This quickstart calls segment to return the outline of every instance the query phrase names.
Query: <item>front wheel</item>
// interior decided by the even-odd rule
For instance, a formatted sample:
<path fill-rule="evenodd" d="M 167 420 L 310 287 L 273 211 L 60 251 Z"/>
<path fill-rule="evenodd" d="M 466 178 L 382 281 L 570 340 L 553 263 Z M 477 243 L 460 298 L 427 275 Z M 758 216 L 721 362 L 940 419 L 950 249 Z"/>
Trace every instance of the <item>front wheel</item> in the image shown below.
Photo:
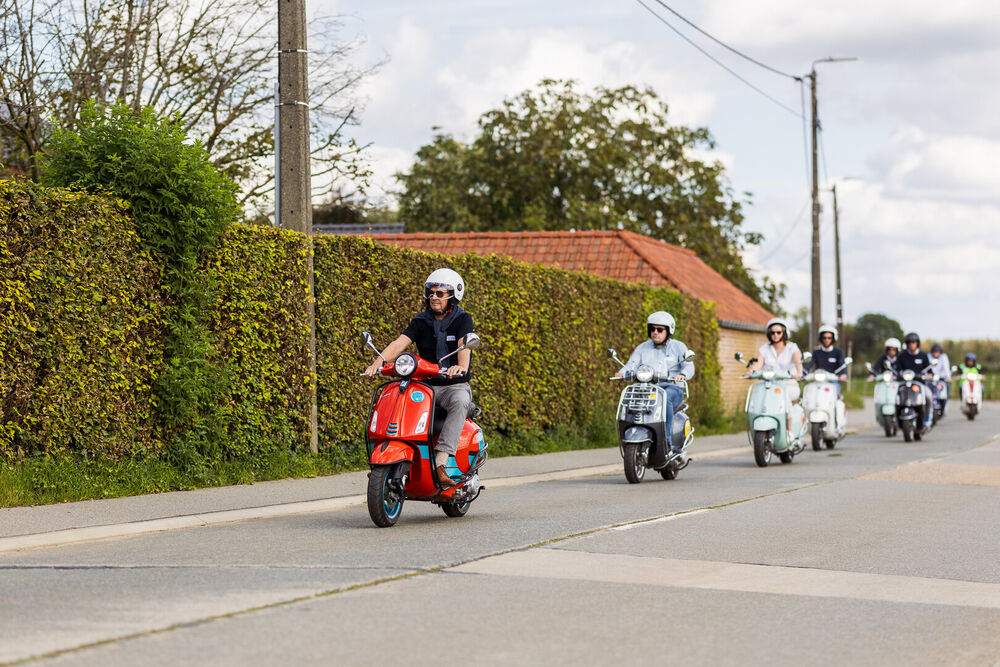
<path fill-rule="evenodd" d="M 391 527 L 396 523 L 401 513 L 403 499 L 388 488 L 389 474 L 390 468 L 381 466 L 373 469 L 370 474 L 367 495 L 367 504 L 372 521 L 379 527 Z"/>
<path fill-rule="evenodd" d="M 814 451 L 820 451 L 822 448 L 822 438 L 823 424 L 819 423 L 811 423 L 811 433 L 812 447 Z"/>
<path fill-rule="evenodd" d="M 645 471 L 645 464 L 642 458 L 642 450 L 639 444 L 629 443 L 624 446 L 624 470 L 626 478 L 629 483 L 636 484 L 642 481 Z"/>
<path fill-rule="evenodd" d="M 758 467 L 766 467 L 770 462 L 772 455 L 770 440 L 768 436 L 769 432 L 761 431 L 754 431 L 754 458 Z"/>
<path fill-rule="evenodd" d="M 974 404 L 968 405 L 968 410 L 967 417 L 969 421 L 974 420 L 978 409 L 978 405 Z"/>
<path fill-rule="evenodd" d="M 903 437 L 905 442 L 910 442 L 913 440 L 914 432 L 914 428 L 912 422 L 904 422 L 900 427 L 902 431 Z"/>

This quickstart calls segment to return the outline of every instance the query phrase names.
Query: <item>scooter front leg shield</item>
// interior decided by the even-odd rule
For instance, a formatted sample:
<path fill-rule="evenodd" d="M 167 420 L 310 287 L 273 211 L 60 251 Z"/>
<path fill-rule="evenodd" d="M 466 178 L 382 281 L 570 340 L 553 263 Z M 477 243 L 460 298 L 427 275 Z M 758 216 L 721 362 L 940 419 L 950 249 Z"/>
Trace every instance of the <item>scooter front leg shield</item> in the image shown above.
<path fill-rule="evenodd" d="M 407 461 L 412 462 L 414 459 L 414 449 L 406 443 L 399 441 L 387 440 L 380 443 L 376 443 L 371 453 L 370 460 L 370 465 L 387 465 Z"/>

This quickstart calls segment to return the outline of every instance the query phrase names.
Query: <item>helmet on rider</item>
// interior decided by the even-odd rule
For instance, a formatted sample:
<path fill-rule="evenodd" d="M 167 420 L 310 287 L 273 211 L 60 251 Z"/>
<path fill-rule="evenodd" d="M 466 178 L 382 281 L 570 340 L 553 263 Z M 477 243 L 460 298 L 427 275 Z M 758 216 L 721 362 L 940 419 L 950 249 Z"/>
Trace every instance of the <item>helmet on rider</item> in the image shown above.
<path fill-rule="evenodd" d="M 765 328 L 765 334 L 770 342 L 773 343 L 771 335 L 771 330 L 773 326 L 780 326 L 782 331 L 782 341 L 788 341 L 788 323 L 782 318 L 776 317 L 769 320 Z"/>
<path fill-rule="evenodd" d="M 891 348 L 895 348 L 898 354 L 898 352 L 902 346 L 902 345 L 898 338 L 890 337 L 885 341 L 884 348 L 886 352 Z"/>
<path fill-rule="evenodd" d="M 837 338 L 837 334 L 836 329 L 828 325 L 824 325 L 819 328 L 817 334 L 819 339 L 821 342 L 824 334 L 829 334 L 833 336 L 832 342 L 836 342 Z"/>
<path fill-rule="evenodd" d="M 429 299 L 431 290 L 436 287 L 448 290 L 451 294 L 448 305 L 452 307 L 462 300 L 465 290 L 465 284 L 461 277 L 456 271 L 446 268 L 439 268 L 432 272 L 427 278 L 424 284 L 424 291 L 425 307 L 429 308 Z"/>
<path fill-rule="evenodd" d="M 665 311 L 656 311 L 648 316 L 646 323 L 647 325 L 647 336 L 652 334 L 654 326 L 665 327 L 667 335 L 667 340 L 670 339 L 676 327 L 675 320 L 670 314 Z"/>
<path fill-rule="evenodd" d="M 967 352 L 965 356 L 965 362 L 967 366 L 971 366 L 975 364 L 977 358 L 975 354 L 971 352 Z"/>
<path fill-rule="evenodd" d="M 932 345 L 930 352 L 932 353 L 939 352 L 943 352 L 943 347 L 940 343 L 936 343 Z"/>
<path fill-rule="evenodd" d="M 920 342 L 920 338 L 918 334 L 914 332 L 910 332 L 905 335 L 904 339 L 904 343 L 908 344 L 912 342 L 916 342 L 919 347 Z"/>

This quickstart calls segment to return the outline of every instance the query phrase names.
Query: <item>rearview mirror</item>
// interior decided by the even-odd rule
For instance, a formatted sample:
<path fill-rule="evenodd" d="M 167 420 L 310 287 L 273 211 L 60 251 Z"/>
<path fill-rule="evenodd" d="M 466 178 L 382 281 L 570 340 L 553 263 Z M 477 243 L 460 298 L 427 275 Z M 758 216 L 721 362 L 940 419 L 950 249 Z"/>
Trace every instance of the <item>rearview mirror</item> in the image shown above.
<path fill-rule="evenodd" d="M 867 370 L 870 372 L 874 372 L 873 369 L 873 368 L 870 362 L 866 362 L 865 365 L 866 370 Z"/>
<path fill-rule="evenodd" d="M 688 349 L 685 353 L 683 357 L 685 361 L 689 360 L 695 357 L 696 353 L 692 350 Z"/>
<path fill-rule="evenodd" d="M 807 352 L 802 355 L 802 360 L 803 362 L 807 362 L 811 360 L 813 356 L 811 352 Z"/>
<path fill-rule="evenodd" d="M 850 365 L 853 361 L 853 357 L 849 356 L 847 356 L 844 363 L 847 365 Z"/>
<path fill-rule="evenodd" d="M 369 332 L 363 331 L 361 334 L 361 341 L 364 346 L 373 346 L 373 341 L 372 337 Z"/>
<path fill-rule="evenodd" d="M 738 361 L 743 361 L 743 356 L 741 352 L 736 352 L 734 356 L 734 358 Z"/>
<path fill-rule="evenodd" d="M 465 348 L 470 350 L 474 350 L 481 346 L 481 339 L 476 333 L 470 333 L 465 336 L 465 340 L 464 344 Z"/>
<path fill-rule="evenodd" d="M 607 352 L 607 357 L 611 359 L 613 359 L 617 356 L 616 352 L 613 348 L 609 348 L 605 351 Z"/>

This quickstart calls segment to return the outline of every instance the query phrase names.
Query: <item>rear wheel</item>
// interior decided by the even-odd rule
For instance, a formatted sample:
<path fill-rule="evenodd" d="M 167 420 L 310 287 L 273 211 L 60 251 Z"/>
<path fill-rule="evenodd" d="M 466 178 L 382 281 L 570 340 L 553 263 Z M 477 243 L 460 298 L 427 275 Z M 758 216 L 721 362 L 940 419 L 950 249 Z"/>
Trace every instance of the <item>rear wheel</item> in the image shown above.
<path fill-rule="evenodd" d="M 660 474 L 664 480 L 674 480 L 677 476 L 678 472 L 676 468 L 671 465 L 669 465 L 659 470 Z"/>
<path fill-rule="evenodd" d="M 378 527 L 391 527 L 396 523 L 401 513 L 403 499 L 388 488 L 389 474 L 389 467 L 376 467 L 370 472 L 367 495 L 367 503 L 371 519 Z"/>
<path fill-rule="evenodd" d="M 827 449 L 831 449 L 835 448 L 836 442 L 835 440 L 829 439 L 825 441 L 825 445 Z"/>
<path fill-rule="evenodd" d="M 812 447 L 814 451 L 820 451 L 822 448 L 822 437 L 823 425 L 819 423 L 811 423 L 811 433 Z"/>
<path fill-rule="evenodd" d="M 645 465 L 642 459 L 641 448 L 639 444 L 629 443 L 624 446 L 624 470 L 626 478 L 629 483 L 635 484 L 641 482 L 645 472 Z"/>
<path fill-rule="evenodd" d="M 793 459 L 793 454 L 789 451 L 779 453 L 780 462 L 784 464 L 791 463 Z"/>
<path fill-rule="evenodd" d="M 772 452 L 769 434 L 774 432 L 754 431 L 754 456 L 756 464 L 760 467 L 766 467 L 770 462 L 772 456 Z"/>
<path fill-rule="evenodd" d="M 465 516 L 471 505 L 471 501 L 465 501 L 467 502 L 447 503 L 441 505 L 443 512 L 449 517 L 456 518 Z"/>

